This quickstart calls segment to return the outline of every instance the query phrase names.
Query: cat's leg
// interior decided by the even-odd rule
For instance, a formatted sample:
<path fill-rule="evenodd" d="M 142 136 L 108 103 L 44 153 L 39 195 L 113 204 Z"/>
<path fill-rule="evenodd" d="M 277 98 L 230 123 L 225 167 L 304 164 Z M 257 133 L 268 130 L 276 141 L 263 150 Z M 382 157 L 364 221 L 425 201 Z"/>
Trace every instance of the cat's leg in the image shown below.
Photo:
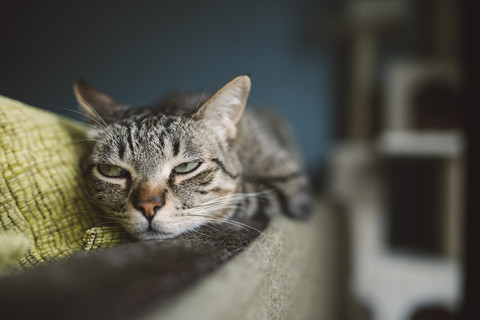
<path fill-rule="evenodd" d="M 280 213 L 292 218 L 303 219 L 308 218 L 311 212 L 312 206 L 312 196 L 309 181 L 306 175 L 301 172 L 283 176 L 269 177 L 250 179 L 249 184 L 255 185 L 255 189 L 264 192 L 263 196 L 258 198 L 259 208 L 265 211 L 268 215 L 272 215 Z"/>

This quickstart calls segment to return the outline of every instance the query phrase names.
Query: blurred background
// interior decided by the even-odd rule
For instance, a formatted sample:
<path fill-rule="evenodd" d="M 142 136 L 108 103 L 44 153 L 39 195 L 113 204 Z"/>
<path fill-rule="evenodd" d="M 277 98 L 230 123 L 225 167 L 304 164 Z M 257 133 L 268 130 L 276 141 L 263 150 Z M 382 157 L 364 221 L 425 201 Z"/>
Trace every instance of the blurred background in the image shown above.
<path fill-rule="evenodd" d="M 332 0 L 220 1 L 216 0 L 136 1 L 63 1 L 37 2 L 13 1 L 3 5 L 0 23 L 0 94 L 74 118 L 75 114 L 65 109 L 76 109 L 71 83 L 78 77 L 82 77 L 117 100 L 132 105 L 147 105 L 174 88 L 213 92 L 238 74 L 250 74 L 253 86 L 249 102 L 271 107 L 288 119 L 294 127 L 314 182 L 323 186 L 321 194 L 336 204 L 342 224 L 342 236 L 347 245 L 337 247 L 344 252 L 345 275 L 338 283 L 345 288 L 338 317 L 344 319 L 458 319 L 465 301 L 466 265 L 465 261 L 466 155 L 465 63 L 462 13 L 467 9 L 461 0 Z"/>
<path fill-rule="evenodd" d="M 250 103 L 266 105 L 276 109 L 296 127 L 300 142 L 307 156 L 308 166 L 312 168 L 324 161 L 329 139 L 332 84 L 331 79 L 332 60 L 328 47 L 308 38 L 309 27 L 305 20 L 311 5 L 306 1 L 217 1 L 213 0 L 199 1 L 190 0 L 170 1 L 49 1 L 49 5 L 39 2 L 13 1 L 3 8 L 0 29 L 2 48 L 0 93 L 33 105 L 55 111 L 71 117 L 76 115 L 61 108 L 76 109 L 77 105 L 72 92 L 73 81 L 80 76 L 118 101 L 135 106 L 143 106 L 156 101 L 171 90 L 182 89 L 213 93 L 237 75 L 249 74 L 253 80 Z"/>

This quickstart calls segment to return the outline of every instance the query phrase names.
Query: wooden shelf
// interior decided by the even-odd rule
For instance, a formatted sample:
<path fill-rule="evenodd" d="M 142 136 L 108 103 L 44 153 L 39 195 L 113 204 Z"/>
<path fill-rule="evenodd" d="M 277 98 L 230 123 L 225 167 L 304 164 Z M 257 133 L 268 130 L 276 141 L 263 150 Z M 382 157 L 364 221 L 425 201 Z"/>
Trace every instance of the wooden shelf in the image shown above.
<path fill-rule="evenodd" d="M 463 134 L 459 131 L 434 131 L 424 132 L 402 131 L 385 131 L 380 136 L 377 141 L 376 147 L 378 152 L 383 155 L 396 156 L 429 157 L 453 157 L 460 156 L 464 151 L 464 139 Z"/>

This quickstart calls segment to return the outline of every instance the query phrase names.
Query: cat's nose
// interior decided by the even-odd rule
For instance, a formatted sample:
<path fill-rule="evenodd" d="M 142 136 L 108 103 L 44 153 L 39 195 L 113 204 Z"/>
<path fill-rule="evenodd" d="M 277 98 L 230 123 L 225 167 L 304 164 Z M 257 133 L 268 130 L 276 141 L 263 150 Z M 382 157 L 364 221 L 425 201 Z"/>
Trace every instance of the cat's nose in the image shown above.
<path fill-rule="evenodd" d="M 141 200 L 136 203 L 135 206 L 136 209 L 142 212 L 142 214 L 146 217 L 148 221 L 151 221 L 160 208 L 164 205 L 164 203 L 163 199 L 159 198 L 154 198 L 156 199 L 146 200 Z"/>

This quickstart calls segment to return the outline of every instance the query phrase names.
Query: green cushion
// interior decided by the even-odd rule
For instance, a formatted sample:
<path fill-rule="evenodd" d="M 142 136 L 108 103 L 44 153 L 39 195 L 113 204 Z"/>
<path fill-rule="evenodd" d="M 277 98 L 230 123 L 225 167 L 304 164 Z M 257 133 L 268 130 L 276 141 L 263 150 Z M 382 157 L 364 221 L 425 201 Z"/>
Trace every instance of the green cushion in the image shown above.
<path fill-rule="evenodd" d="M 0 238 L 2 250 L 0 250 L 0 272 L 14 268 L 35 266 L 45 262 L 67 257 L 78 251 L 89 251 L 128 241 L 127 235 L 117 227 L 107 225 L 101 220 L 97 209 L 86 200 L 80 164 L 86 149 L 85 135 L 87 126 L 51 113 L 28 106 L 20 102 L 0 96 Z"/>

